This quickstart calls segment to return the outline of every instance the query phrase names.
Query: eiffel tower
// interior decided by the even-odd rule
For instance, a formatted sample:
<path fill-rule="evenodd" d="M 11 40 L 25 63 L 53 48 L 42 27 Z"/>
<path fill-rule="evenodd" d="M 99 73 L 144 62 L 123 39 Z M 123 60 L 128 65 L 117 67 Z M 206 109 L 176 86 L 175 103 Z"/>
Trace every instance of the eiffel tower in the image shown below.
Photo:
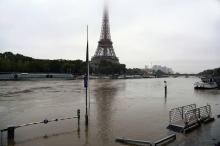
<path fill-rule="evenodd" d="M 108 11 L 107 7 L 105 7 L 104 12 L 102 23 L 102 27 L 101 31 L 100 40 L 98 42 L 98 46 L 94 56 L 92 57 L 91 61 L 96 64 L 99 63 L 104 60 L 110 62 L 119 64 L 119 59 L 117 58 L 115 53 L 113 47 L 111 39 L 110 31 L 109 20 Z"/>

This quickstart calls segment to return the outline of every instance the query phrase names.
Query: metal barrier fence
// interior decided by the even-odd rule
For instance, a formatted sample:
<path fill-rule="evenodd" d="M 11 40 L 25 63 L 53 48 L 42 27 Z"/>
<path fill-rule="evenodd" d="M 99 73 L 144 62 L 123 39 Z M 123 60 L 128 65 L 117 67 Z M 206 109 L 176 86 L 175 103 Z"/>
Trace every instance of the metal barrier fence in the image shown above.
<path fill-rule="evenodd" d="M 196 104 L 192 104 L 184 106 L 183 107 L 183 113 L 184 115 L 187 111 L 191 110 L 196 109 Z M 184 116 L 183 117 L 184 119 Z"/>
<path fill-rule="evenodd" d="M 209 105 L 207 105 L 199 108 L 200 110 L 200 118 L 199 116 L 200 120 L 206 120 L 206 119 L 211 117 L 212 115 L 211 110 L 211 106 Z"/>
<path fill-rule="evenodd" d="M 184 120 L 185 126 L 187 126 L 198 122 L 199 120 L 200 115 L 200 111 L 199 108 L 195 108 L 197 109 L 193 109 L 188 111 L 184 114 L 185 116 Z"/>
<path fill-rule="evenodd" d="M 211 118 L 212 114 L 211 111 L 211 106 L 209 105 L 203 106 L 198 108 L 197 109 L 195 104 L 191 104 L 191 105 L 184 106 L 176 108 L 170 110 L 169 115 L 169 119 L 170 125 L 174 125 L 176 124 L 180 126 L 182 125 L 184 127 L 188 127 L 193 124 L 198 123 Z"/>
<path fill-rule="evenodd" d="M 187 111 L 191 110 L 196 109 L 196 104 L 191 104 L 189 105 L 188 105 L 180 107 L 174 108 L 169 111 L 169 123 L 172 124 L 170 123 L 175 123 L 175 122 L 184 120 L 185 116 L 184 116 Z"/>
<path fill-rule="evenodd" d="M 200 121 L 203 121 L 211 117 L 212 115 L 211 111 L 211 107 L 210 105 L 206 105 L 206 106 L 201 107 L 191 110 L 190 110 L 186 112 L 184 121 L 186 125 L 186 126 L 188 125 L 192 125 L 190 124 L 196 123 Z"/>

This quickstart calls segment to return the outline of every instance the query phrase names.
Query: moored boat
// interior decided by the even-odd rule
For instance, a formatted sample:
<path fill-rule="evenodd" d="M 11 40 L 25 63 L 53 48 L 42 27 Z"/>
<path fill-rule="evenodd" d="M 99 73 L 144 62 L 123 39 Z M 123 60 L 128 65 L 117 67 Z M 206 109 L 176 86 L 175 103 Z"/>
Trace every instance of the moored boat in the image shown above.
<path fill-rule="evenodd" d="M 202 77 L 200 82 L 195 82 L 194 85 L 194 89 L 213 89 L 218 88 L 218 86 L 214 79 L 212 78 Z"/>

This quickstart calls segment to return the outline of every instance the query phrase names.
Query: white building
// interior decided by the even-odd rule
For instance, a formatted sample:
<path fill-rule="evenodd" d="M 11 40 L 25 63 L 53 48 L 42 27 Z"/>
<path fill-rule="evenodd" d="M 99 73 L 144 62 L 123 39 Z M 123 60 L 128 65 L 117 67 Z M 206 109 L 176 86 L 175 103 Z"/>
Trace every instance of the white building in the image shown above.
<path fill-rule="evenodd" d="M 157 71 L 160 70 L 165 73 L 169 74 L 173 74 L 174 73 L 172 69 L 173 68 L 171 68 L 164 66 L 159 65 L 155 65 L 151 68 L 153 71 Z"/>

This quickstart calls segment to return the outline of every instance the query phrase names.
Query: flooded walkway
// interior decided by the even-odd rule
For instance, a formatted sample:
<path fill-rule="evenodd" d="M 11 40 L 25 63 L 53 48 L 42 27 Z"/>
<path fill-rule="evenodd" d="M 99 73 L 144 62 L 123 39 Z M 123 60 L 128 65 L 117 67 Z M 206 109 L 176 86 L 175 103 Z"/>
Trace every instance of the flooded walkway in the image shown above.
<path fill-rule="evenodd" d="M 44 125 L 38 125 L 17 129 L 15 133 L 15 146 L 34 146 L 45 145 L 58 146 L 62 145 L 95 146 L 118 146 L 123 145 L 115 142 L 115 138 L 120 137 L 153 141 L 173 133 L 165 128 L 169 125 L 169 110 L 176 107 L 194 103 L 200 106 L 208 104 L 212 106 L 213 115 L 220 114 L 220 90 L 196 91 L 193 88 L 193 83 L 200 79 L 194 78 L 168 78 L 164 79 L 142 79 L 120 80 L 91 80 L 90 97 L 89 126 L 87 129 L 84 125 L 85 105 L 85 92 L 82 80 L 62 81 L 0 81 L 0 129 L 6 128 L 9 125 L 13 125 L 42 120 L 46 118 L 51 119 L 63 117 L 74 116 L 77 109 L 81 109 L 81 120 L 80 131 L 77 130 L 77 120 L 70 120 Z M 177 134 L 177 140 L 169 145 L 179 145 L 183 146 L 194 145 L 213 145 L 220 140 L 220 123 L 218 117 L 214 122 L 203 126 L 189 134 L 185 135 L 181 134 Z M 166 80 L 168 86 L 167 93 L 167 97 L 164 96 L 164 80 Z M 3 143 L 6 142 L 6 135 L 4 134 Z"/>

